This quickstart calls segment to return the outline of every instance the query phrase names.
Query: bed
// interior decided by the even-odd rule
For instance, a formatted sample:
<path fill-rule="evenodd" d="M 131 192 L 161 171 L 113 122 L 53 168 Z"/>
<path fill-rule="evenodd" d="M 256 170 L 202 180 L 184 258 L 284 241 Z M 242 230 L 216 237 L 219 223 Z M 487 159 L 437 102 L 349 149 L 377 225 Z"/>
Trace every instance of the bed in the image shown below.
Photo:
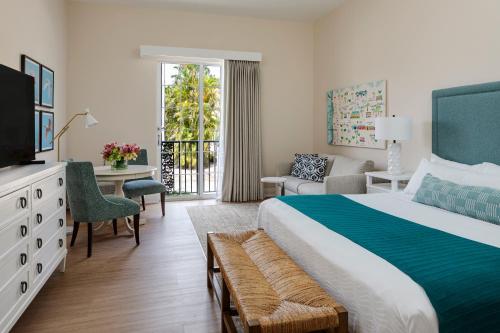
<path fill-rule="evenodd" d="M 439 332 L 438 316 L 426 292 L 419 284 L 390 263 L 344 236 L 335 232 L 279 199 L 270 199 L 261 204 L 258 216 L 258 223 L 288 254 L 312 276 L 338 301 L 349 310 L 349 328 L 351 332 L 410 332 L 425 333 Z M 433 152 L 447 159 L 470 164 L 489 162 L 500 164 L 500 157 L 497 145 L 500 140 L 500 83 L 487 84 L 433 91 Z M 500 248 L 500 226 L 421 204 L 412 201 L 410 196 L 400 193 L 386 193 L 388 194 L 346 195 L 349 200 L 375 210 L 427 227 L 495 248 Z M 463 331 L 477 332 L 477 323 L 469 322 L 463 317 Z"/>

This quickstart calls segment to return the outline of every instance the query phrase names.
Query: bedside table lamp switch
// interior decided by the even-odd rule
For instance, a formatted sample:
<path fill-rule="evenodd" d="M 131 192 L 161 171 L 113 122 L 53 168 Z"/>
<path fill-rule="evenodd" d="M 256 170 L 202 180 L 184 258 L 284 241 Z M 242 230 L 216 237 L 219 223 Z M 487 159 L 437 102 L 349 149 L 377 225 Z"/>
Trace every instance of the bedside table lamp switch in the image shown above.
<path fill-rule="evenodd" d="M 412 126 L 411 119 L 406 117 L 383 117 L 375 119 L 375 136 L 376 140 L 385 140 L 392 141 L 389 143 L 388 162 L 388 173 L 393 174 L 401 174 L 402 171 L 400 159 L 401 151 L 401 144 L 397 141 L 406 141 L 411 139 L 412 135 Z"/>

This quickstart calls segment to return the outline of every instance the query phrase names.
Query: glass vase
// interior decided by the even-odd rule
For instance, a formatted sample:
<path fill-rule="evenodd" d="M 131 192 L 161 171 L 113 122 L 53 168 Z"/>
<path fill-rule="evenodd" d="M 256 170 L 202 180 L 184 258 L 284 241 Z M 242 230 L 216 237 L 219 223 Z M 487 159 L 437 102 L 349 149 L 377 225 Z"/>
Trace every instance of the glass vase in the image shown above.
<path fill-rule="evenodd" d="M 120 160 L 116 160 L 111 162 L 111 169 L 114 170 L 124 170 L 128 168 L 128 165 L 127 160 L 122 159 Z"/>

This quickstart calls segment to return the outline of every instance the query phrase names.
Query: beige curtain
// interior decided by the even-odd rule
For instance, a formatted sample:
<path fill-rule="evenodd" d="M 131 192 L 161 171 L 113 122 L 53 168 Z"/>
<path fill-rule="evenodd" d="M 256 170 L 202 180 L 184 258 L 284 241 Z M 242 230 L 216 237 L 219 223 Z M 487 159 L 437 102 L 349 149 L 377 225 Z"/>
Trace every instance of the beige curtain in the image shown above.
<path fill-rule="evenodd" d="M 262 169 L 261 147 L 260 90 L 260 71 L 259 62 L 227 60 L 225 64 L 225 104 L 223 121 L 224 125 L 224 161 L 222 185 L 222 201 L 231 202 L 242 202 L 258 200 L 262 199 L 263 195 L 260 181 Z"/>

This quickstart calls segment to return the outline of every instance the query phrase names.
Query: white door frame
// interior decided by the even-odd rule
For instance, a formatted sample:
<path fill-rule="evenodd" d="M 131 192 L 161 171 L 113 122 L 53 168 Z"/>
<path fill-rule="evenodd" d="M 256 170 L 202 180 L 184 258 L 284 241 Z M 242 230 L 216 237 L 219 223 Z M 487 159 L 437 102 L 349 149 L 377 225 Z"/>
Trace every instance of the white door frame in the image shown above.
<path fill-rule="evenodd" d="M 166 201 L 175 201 L 212 199 L 216 198 L 216 193 L 204 193 L 204 146 L 203 148 L 204 137 L 200 134 L 204 133 L 204 105 L 203 101 L 204 81 L 204 67 L 209 65 L 214 66 L 220 66 L 221 70 L 221 114 L 223 110 L 223 79 L 224 61 L 220 60 L 200 61 L 200 59 L 192 58 L 192 62 L 188 60 L 191 58 L 183 58 L 184 61 L 160 61 L 157 65 L 157 79 L 158 95 L 156 99 L 157 107 L 157 151 L 156 151 L 158 171 L 156 177 L 161 181 L 161 143 L 164 139 L 163 117 L 162 113 L 163 95 L 162 64 L 194 64 L 200 66 L 199 75 L 199 104 L 198 116 L 199 116 L 198 162 L 197 194 L 173 196 L 166 196 Z"/>

